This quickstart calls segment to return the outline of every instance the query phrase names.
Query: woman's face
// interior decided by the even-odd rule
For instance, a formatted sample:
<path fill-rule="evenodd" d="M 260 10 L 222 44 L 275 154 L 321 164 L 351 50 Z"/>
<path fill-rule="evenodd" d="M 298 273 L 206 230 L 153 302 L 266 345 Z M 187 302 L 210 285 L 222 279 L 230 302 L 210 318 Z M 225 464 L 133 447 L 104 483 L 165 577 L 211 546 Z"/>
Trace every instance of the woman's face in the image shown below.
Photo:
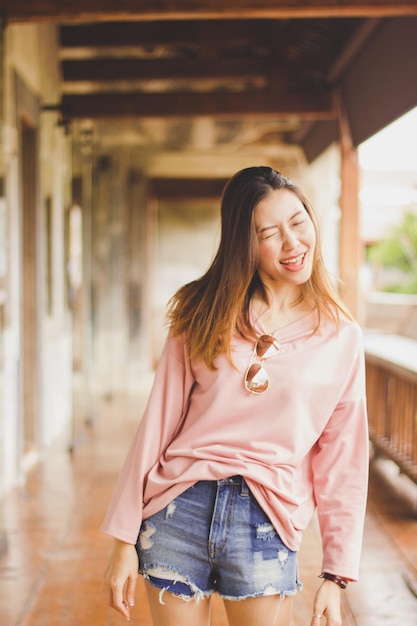
<path fill-rule="evenodd" d="M 287 189 L 273 191 L 258 204 L 254 211 L 255 225 L 259 243 L 259 259 L 258 270 L 259 276 L 264 284 L 270 284 L 274 286 L 289 285 L 298 286 L 306 283 L 311 276 L 316 239 L 315 229 L 312 221 L 303 204 L 296 194 Z"/>

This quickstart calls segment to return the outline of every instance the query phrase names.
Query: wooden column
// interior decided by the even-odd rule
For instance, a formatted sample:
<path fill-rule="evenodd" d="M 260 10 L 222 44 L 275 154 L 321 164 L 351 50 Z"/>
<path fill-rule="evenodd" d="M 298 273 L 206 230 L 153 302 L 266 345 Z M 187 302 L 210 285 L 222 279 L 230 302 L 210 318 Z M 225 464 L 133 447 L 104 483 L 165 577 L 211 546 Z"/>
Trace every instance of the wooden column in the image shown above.
<path fill-rule="evenodd" d="M 340 93 L 336 93 L 335 99 L 339 125 L 339 134 L 341 157 L 341 192 L 340 199 L 341 215 L 339 241 L 340 250 L 339 263 L 341 284 L 340 289 L 340 294 L 346 305 L 357 319 L 360 315 L 359 298 L 359 274 L 362 257 L 362 248 L 360 238 L 359 174 L 358 151 L 352 141 L 349 124 Z"/>

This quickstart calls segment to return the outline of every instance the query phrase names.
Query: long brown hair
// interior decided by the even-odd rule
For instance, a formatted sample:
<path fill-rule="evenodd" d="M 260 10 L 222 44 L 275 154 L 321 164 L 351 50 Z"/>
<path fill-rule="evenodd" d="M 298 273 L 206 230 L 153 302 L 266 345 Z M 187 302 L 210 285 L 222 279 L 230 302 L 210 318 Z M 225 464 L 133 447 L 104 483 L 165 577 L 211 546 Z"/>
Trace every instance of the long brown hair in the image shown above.
<path fill-rule="evenodd" d="M 246 168 L 235 174 L 226 185 L 223 193 L 221 207 L 221 236 L 218 250 L 207 272 L 200 278 L 181 287 L 169 301 L 167 316 L 173 335 L 184 334 L 191 357 L 201 358 L 210 369 L 215 367 L 214 361 L 219 354 L 225 353 L 231 361 L 231 343 L 233 334 L 237 332 L 245 337 L 257 337 L 250 316 L 250 302 L 254 293 L 268 304 L 267 294 L 257 272 L 258 260 L 258 240 L 254 223 L 254 210 L 261 200 L 274 190 L 289 189 L 300 199 L 312 221 L 316 232 L 316 242 L 311 277 L 301 288 L 300 301 L 305 301 L 308 306 L 318 311 L 318 329 L 321 315 L 338 322 L 340 312 L 351 317 L 337 296 L 322 260 L 318 220 L 310 202 L 294 183 L 271 167 L 260 166 Z"/>

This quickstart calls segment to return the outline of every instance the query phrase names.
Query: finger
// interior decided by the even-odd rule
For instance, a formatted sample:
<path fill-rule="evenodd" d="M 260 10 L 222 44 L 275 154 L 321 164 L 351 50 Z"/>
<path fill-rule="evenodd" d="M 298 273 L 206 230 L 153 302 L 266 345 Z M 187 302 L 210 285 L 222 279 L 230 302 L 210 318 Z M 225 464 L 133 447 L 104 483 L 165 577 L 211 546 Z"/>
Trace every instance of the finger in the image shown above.
<path fill-rule="evenodd" d="M 133 575 L 128 577 L 126 588 L 126 599 L 129 606 L 133 607 L 135 602 L 135 593 L 137 580 L 137 576 L 138 575 L 134 576 Z"/>
<path fill-rule="evenodd" d="M 324 626 L 325 622 L 325 617 L 321 612 L 317 611 L 315 611 L 312 617 L 311 626 Z"/>
<path fill-rule="evenodd" d="M 113 582 L 110 586 L 111 591 L 110 600 L 110 606 L 120 613 L 129 620 L 130 617 L 129 608 L 128 603 L 124 601 L 123 596 L 123 586 L 118 584 L 117 582 Z"/>

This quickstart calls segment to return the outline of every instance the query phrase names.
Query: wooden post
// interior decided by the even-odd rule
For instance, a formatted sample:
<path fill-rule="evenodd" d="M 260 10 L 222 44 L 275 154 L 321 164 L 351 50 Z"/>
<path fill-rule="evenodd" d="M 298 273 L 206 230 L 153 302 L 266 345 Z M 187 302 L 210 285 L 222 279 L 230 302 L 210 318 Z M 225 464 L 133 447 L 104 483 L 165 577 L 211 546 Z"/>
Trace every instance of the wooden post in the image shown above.
<path fill-rule="evenodd" d="M 335 100 L 339 126 L 339 136 L 341 156 L 341 192 L 340 199 L 341 215 L 339 241 L 340 249 L 339 263 L 341 284 L 340 289 L 340 294 L 345 304 L 356 318 L 360 317 L 359 296 L 359 275 L 362 256 L 362 248 L 360 238 L 359 174 L 358 155 L 358 150 L 353 144 L 348 121 L 340 93 L 335 93 Z"/>

